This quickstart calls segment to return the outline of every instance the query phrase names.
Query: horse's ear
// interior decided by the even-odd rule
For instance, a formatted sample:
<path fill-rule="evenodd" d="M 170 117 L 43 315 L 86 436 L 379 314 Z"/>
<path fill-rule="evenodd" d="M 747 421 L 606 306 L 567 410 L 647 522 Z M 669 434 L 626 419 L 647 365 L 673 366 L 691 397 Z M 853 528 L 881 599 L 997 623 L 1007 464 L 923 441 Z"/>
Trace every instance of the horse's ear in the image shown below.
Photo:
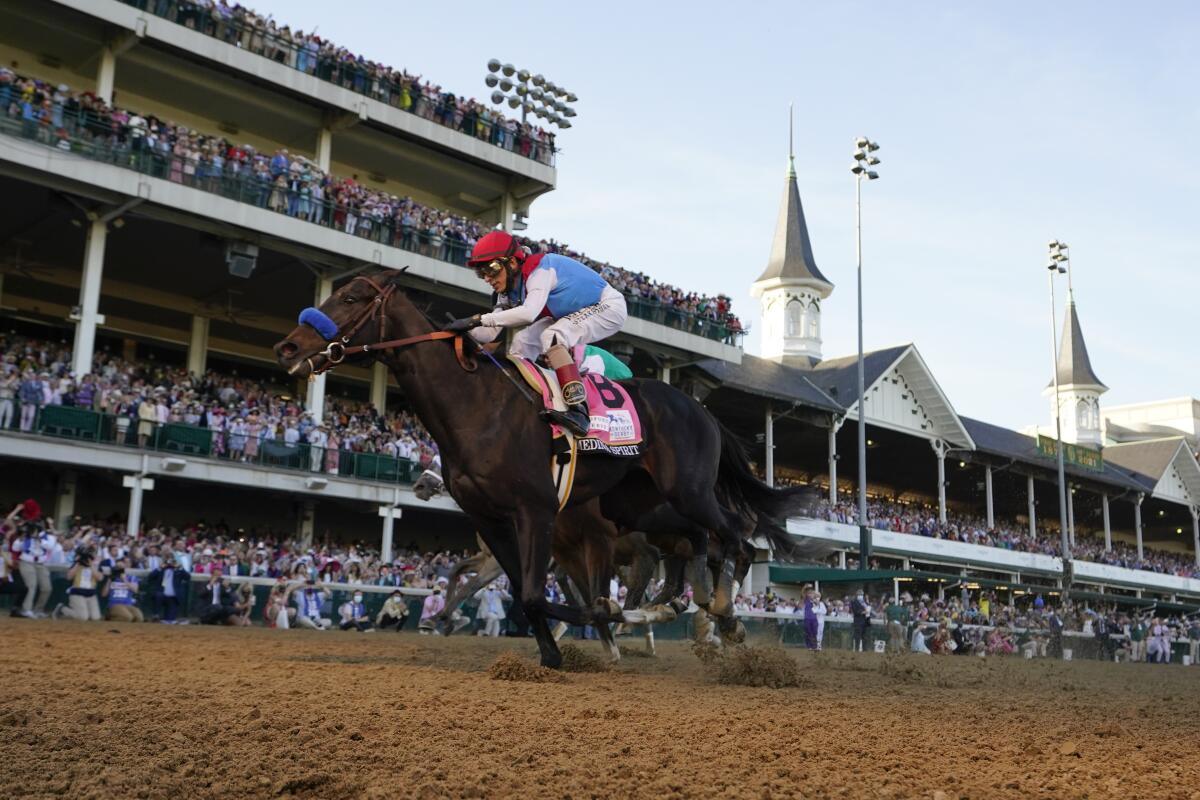
<path fill-rule="evenodd" d="M 401 284 L 401 279 L 409 269 L 409 266 L 406 266 L 396 270 L 387 283 L 399 287 Z"/>

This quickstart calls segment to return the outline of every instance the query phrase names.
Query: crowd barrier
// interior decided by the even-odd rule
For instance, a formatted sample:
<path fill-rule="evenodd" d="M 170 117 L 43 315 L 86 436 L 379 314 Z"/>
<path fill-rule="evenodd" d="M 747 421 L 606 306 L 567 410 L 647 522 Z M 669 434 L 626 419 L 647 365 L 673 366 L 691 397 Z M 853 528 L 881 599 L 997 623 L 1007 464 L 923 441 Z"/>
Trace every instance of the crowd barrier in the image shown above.
<path fill-rule="evenodd" d="M 162 424 L 139 421 L 135 414 L 115 415 L 72 406 L 44 406 L 38 411 L 33 430 L 44 435 L 104 444 L 112 444 L 171 454 L 221 459 L 271 468 L 321 473 L 392 483 L 412 484 L 425 468 L 420 463 L 382 453 L 359 452 L 319 447 L 301 442 L 290 444 L 277 440 L 256 439 L 253 448 L 247 448 L 247 436 L 179 423 Z"/>
<path fill-rule="evenodd" d="M 805 647 L 802 615 L 751 611 L 738 613 L 752 644 L 773 641 L 784 647 Z M 331 594 L 321 613 L 338 623 L 338 606 L 350 600 L 354 592 L 362 592 L 367 612 L 373 619 L 394 588 L 368 584 L 318 583 Z M 1062 647 L 1076 660 L 1097 660 L 1102 658 L 1102 644 L 1093 634 L 1074 631 L 1064 631 Z M 847 615 L 827 617 L 824 631 L 823 648 L 832 651 L 850 651 L 853 633 L 852 619 Z M 695 635 L 694 607 L 671 622 L 653 626 L 657 640 L 693 640 Z M 208 575 L 192 575 L 189 595 L 180 602 L 179 617 L 195 619 L 207 602 L 205 587 L 209 579 Z M 263 611 L 275 579 L 232 576 L 228 579 L 236 586 L 247 583 L 254 587 L 255 603 L 251 618 L 254 625 L 263 626 Z M 424 599 L 432 590 L 400 587 L 410 610 L 403 630 L 417 631 Z M 67 601 L 66 567 L 51 567 L 53 590 L 47 609 Z M 867 630 L 866 650 L 872 651 L 888 642 L 886 621 L 873 618 Z M 1008 627 L 1018 648 L 1013 657 L 1020 657 L 1021 648 L 1035 633 L 1047 637 L 1047 631 Z M 148 621 L 159 617 L 158 600 L 139 591 L 138 605 Z M 1189 643 L 1183 639 L 1173 639 L 1171 663 L 1180 664 L 1189 652 Z M 473 624 L 459 635 L 468 635 L 482 624 L 475 624 L 476 601 L 470 598 L 461 609 Z M 0 596 L 0 608 L 7 609 L 20 604 L 20 597 Z M 633 628 L 625 645 L 640 647 L 638 628 Z M 129 570 L 144 586 L 147 570 Z M 573 626 L 567 637 L 585 637 L 586 631 Z M 992 631 L 994 626 L 964 625 L 969 630 Z M 911 626 L 904 631 L 906 651 L 912 634 Z M 936 628 L 935 623 L 923 623 L 931 636 Z M 510 631 L 516 623 L 511 617 L 504 625 Z M 1111 638 L 1120 641 L 1128 638 L 1119 633 Z M 103 614 L 107 604 L 102 597 L 100 603 Z"/>

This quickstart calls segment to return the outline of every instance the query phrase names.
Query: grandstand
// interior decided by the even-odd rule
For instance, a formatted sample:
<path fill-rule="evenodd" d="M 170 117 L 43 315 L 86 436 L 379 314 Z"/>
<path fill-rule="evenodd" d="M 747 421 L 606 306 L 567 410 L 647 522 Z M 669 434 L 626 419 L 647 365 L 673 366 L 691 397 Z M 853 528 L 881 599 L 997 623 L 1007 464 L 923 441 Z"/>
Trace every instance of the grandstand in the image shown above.
<path fill-rule="evenodd" d="M 0 204 L 0 307 L 5 353 L 19 369 L 27 347 L 48 354 L 30 362 L 53 379 L 75 375 L 72 403 L 49 403 L 24 431 L 18 416 L 1 434 L 6 503 L 30 496 L 52 499 L 56 518 L 119 514 L 134 531 L 153 519 L 184 525 L 219 504 L 221 515 L 290 531 L 305 544 L 333 526 L 336 539 L 362 541 L 389 558 L 395 536 L 437 549 L 468 546 L 473 535 L 452 501 L 418 501 L 408 486 L 423 463 L 403 436 L 422 437 L 386 371 L 349 368 L 301 385 L 279 373 L 270 350 L 301 307 L 328 296 L 339 281 L 368 266 L 409 267 L 407 289 L 437 318 L 482 310 L 486 290 L 463 264 L 474 239 L 496 225 L 512 231 L 557 184 L 554 142 L 535 130 L 514 129 L 492 110 L 441 107 L 445 93 L 426 93 L 402 72 L 375 63 L 351 68 L 333 46 L 263 33 L 245 18 L 213 19 L 189 4 L 90 0 L 0 1 L 7 24 L 0 36 Z M 953 587 L 998 590 L 1010 599 L 1077 589 L 1108 602 L 1183 611 L 1200 606 L 1200 491 L 1195 400 L 1101 412 L 1102 386 L 1090 362 L 1074 302 L 1067 318 L 1059 373 L 1069 405 L 1068 519 L 1076 556 L 1065 564 L 1058 550 L 1055 464 L 1044 438 L 960 416 L 913 343 L 866 354 L 867 403 L 856 408 L 854 357 L 823 357 L 821 317 L 836 307 L 835 285 L 817 266 L 794 169 L 789 169 L 769 262 L 753 286 L 762 303 L 763 357 L 744 354 L 728 301 L 657 284 L 651 276 L 584 257 L 630 298 L 630 323 L 610 347 L 641 377 L 659 377 L 689 391 L 749 442 L 768 482 L 792 480 L 822 487 L 830 507 L 824 518 L 791 520 L 790 531 L 830 552 L 829 568 L 772 565 L 765 549 L 742 590 L 748 594 L 813 582 L 858 581 L 859 533 L 842 507 L 855 491 L 855 422 L 862 413 L 868 425 L 869 495 L 878 514 L 869 562 L 874 580 L 942 595 Z M 278 441 L 248 457 L 232 426 L 217 432 L 208 416 L 225 384 L 238 384 L 237 415 L 258 409 L 282 426 Z M 78 402 L 78 383 L 119 361 L 132 377 L 116 404 Z M 324 421 L 348 447 L 285 442 L 289 418 L 308 429 Z M 142 439 L 128 409 L 161 388 L 170 401 Z M 570 251 L 558 242 L 529 242 L 534 247 Z"/>

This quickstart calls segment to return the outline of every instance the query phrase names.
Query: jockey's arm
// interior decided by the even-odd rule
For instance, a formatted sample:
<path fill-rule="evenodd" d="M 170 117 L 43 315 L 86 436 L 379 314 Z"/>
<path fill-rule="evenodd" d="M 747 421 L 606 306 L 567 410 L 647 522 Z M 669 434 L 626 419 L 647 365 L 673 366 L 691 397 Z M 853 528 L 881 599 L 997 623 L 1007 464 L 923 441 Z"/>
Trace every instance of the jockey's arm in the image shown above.
<path fill-rule="evenodd" d="M 557 277 L 553 270 L 545 269 L 537 269 L 526 280 L 526 296 L 521 305 L 481 315 L 481 323 L 484 328 L 502 328 L 524 326 L 534 322 L 545 307 L 550 293 L 556 285 Z"/>

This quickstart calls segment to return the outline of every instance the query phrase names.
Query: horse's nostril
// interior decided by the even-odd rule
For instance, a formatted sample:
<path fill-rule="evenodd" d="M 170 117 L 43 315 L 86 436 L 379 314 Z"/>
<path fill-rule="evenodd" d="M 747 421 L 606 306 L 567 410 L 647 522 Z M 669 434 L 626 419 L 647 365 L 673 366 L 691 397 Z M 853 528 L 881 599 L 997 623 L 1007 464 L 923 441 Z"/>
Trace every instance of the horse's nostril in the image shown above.
<path fill-rule="evenodd" d="M 290 358 L 295 356 L 299 350 L 299 346 L 290 341 L 284 341 L 278 345 L 276 349 L 279 356 Z"/>

